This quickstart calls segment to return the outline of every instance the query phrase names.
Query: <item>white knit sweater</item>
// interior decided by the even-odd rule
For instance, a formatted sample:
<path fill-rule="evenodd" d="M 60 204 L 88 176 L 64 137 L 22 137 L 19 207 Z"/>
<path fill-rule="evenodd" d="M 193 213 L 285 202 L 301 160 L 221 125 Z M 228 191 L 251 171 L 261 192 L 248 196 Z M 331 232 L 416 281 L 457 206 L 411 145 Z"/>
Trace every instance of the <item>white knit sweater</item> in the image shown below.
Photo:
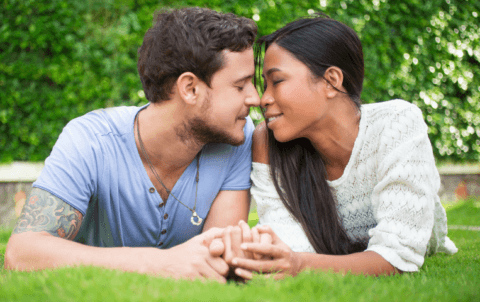
<path fill-rule="evenodd" d="M 417 271 L 423 264 L 425 255 L 441 252 L 452 254 L 458 251 L 454 244 L 447 236 L 447 224 L 446 213 L 440 202 L 438 191 L 440 187 L 440 178 L 436 168 L 431 145 L 427 133 L 427 127 L 423 120 L 422 114 L 418 107 L 403 100 L 394 100 L 386 102 L 362 105 L 358 137 L 356 138 L 351 156 L 342 176 L 336 180 L 328 182 L 333 191 L 339 215 L 350 239 L 368 242 L 368 251 L 375 251 L 395 267 L 403 271 Z M 253 184 L 251 190 L 252 196 L 256 202 L 259 219 L 259 224 L 271 226 L 274 231 L 294 252 L 315 252 L 298 222 L 293 218 L 281 202 L 271 179 L 269 166 L 254 162 L 251 177 Z"/>

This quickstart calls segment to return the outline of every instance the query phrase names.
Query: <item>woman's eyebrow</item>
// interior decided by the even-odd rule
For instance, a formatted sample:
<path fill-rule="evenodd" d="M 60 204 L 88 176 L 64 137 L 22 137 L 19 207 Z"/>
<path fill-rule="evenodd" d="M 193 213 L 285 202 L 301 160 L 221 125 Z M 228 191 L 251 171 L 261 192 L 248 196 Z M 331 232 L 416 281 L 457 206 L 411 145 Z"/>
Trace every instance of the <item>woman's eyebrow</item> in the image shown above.
<path fill-rule="evenodd" d="M 267 69 L 266 75 L 267 77 L 271 75 L 273 73 L 278 71 L 282 71 L 278 68 L 274 67 L 272 69 L 271 67 L 268 71 Z M 262 77 L 266 77 L 263 75 L 262 73 Z"/>

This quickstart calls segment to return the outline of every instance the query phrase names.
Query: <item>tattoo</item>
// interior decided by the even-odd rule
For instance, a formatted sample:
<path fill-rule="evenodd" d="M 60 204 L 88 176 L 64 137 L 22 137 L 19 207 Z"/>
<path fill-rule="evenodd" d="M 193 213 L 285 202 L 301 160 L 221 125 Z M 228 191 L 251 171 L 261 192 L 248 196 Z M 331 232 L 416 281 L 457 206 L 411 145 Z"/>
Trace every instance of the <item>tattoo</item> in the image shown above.
<path fill-rule="evenodd" d="M 72 240 L 74 239 L 78 232 L 82 222 L 83 216 L 80 212 L 59 198 L 44 190 L 37 188 L 33 188 L 22 210 L 22 212 L 16 224 L 12 234 L 28 232 L 39 232 L 44 231 L 54 236 Z"/>

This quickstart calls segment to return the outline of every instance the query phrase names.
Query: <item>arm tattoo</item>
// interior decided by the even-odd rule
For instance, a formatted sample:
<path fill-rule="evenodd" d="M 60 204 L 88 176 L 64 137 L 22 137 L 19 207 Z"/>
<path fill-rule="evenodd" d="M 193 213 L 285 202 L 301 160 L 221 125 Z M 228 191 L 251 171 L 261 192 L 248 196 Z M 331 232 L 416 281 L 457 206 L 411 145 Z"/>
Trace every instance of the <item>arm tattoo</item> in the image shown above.
<path fill-rule="evenodd" d="M 44 231 L 54 236 L 72 240 L 74 239 L 78 232 L 82 222 L 83 216 L 80 212 L 52 194 L 44 190 L 37 188 L 33 188 L 24 206 L 21 214 L 16 224 L 12 234 L 16 234 L 26 232 L 39 232 Z"/>

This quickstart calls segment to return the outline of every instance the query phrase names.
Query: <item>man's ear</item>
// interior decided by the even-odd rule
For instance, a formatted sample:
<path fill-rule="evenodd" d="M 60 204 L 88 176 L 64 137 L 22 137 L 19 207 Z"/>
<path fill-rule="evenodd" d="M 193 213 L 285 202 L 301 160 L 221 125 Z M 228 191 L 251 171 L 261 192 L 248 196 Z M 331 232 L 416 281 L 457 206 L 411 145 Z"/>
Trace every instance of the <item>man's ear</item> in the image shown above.
<path fill-rule="evenodd" d="M 199 99 L 199 95 L 201 94 L 203 87 L 201 87 L 202 82 L 196 75 L 191 72 L 183 72 L 178 78 L 176 82 L 176 88 L 179 95 L 183 101 L 187 104 L 191 105 L 195 105 Z"/>
<path fill-rule="evenodd" d="M 327 80 L 326 83 L 326 93 L 327 97 L 332 98 L 336 96 L 339 92 L 338 90 L 345 91 L 344 87 L 343 86 L 343 73 L 340 68 L 333 66 L 327 69 L 324 74 L 324 78 Z"/>

